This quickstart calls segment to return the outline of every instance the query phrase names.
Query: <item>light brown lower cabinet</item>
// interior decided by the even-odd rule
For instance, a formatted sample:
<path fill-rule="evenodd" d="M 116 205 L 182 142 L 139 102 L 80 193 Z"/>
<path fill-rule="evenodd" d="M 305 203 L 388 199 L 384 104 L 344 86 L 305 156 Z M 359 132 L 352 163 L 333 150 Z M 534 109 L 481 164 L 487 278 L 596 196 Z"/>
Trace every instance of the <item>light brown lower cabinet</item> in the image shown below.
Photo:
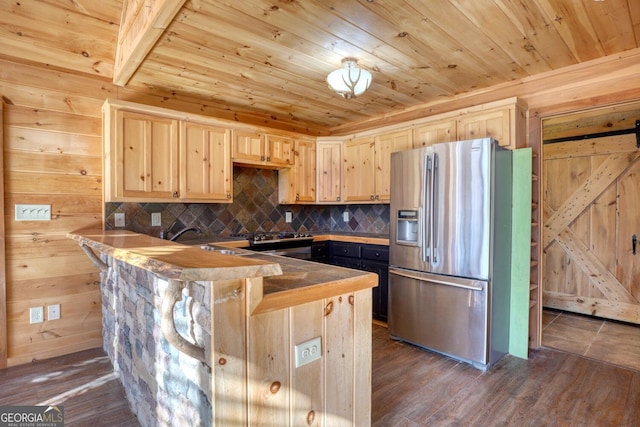
<path fill-rule="evenodd" d="M 212 375 L 214 400 L 213 408 L 215 425 L 284 426 L 362 426 L 371 424 L 371 290 L 367 289 L 282 309 L 247 315 L 251 310 L 250 303 L 244 305 L 241 298 L 232 297 L 238 290 L 237 282 L 217 283 L 213 293 L 213 371 Z M 303 344 L 315 338 L 320 338 L 320 358 L 300 366 L 296 366 L 296 345 Z M 252 284 L 247 282 L 246 293 L 251 294 Z"/>

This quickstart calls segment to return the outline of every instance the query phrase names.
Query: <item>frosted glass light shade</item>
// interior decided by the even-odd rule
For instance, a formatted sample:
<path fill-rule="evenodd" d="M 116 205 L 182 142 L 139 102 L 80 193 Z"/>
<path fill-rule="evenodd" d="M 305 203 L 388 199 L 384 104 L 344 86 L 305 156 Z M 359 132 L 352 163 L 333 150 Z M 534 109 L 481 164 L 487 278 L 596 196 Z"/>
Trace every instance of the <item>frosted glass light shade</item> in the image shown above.
<path fill-rule="evenodd" d="M 330 88 L 337 93 L 347 99 L 351 99 L 362 94 L 367 90 L 371 83 L 372 79 L 371 73 L 357 66 L 357 61 L 349 57 L 342 60 L 343 68 L 333 71 L 328 75 L 326 80 Z"/>

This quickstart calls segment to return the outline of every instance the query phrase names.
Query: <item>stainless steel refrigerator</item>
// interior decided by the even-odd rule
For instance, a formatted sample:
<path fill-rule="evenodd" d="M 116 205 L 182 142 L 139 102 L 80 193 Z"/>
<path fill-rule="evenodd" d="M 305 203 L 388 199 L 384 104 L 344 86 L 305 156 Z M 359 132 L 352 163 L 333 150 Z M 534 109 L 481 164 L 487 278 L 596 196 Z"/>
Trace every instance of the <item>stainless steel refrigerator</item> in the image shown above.
<path fill-rule="evenodd" d="M 424 347 L 472 364 L 481 369 L 486 369 L 508 351 L 509 328 L 512 174 L 511 152 L 502 148 L 491 138 L 437 144 L 428 147 L 392 153 L 391 158 L 389 308 L 388 326 L 392 337 Z"/>

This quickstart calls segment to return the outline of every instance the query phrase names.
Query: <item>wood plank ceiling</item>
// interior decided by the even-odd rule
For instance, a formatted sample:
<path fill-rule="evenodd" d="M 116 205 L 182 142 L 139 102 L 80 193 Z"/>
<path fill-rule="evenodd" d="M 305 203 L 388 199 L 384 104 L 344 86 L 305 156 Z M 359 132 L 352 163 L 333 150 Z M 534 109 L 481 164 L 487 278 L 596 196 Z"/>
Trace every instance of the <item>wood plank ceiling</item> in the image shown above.
<path fill-rule="evenodd" d="M 640 2 L 634 0 L 185 0 L 74 0 L 0 0 L 0 56 L 7 58 L 40 63 L 115 80 L 137 90 L 195 98 L 230 117 L 251 115 L 285 123 L 313 134 L 329 134 L 343 126 L 396 112 L 640 47 Z M 326 75 L 340 66 L 343 57 L 352 57 L 373 74 L 373 84 L 365 94 L 353 100 L 344 100 L 327 88 Z M 121 50 L 134 51 L 124 69 L 113 73 L 120 31 Z M 144 33 L 144 40 L 127 39 L 122 35 L 132 28 Z M 146 16 L 133 25 L 126 17 Z"/>

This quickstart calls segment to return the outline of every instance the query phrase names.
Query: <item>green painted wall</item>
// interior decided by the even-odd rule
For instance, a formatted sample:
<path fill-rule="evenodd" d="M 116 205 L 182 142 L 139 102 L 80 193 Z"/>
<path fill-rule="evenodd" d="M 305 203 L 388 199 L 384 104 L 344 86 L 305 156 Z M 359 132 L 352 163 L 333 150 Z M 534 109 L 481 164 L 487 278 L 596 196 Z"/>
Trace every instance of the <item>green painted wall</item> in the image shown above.
<path fill-rule="evenodd" d="M 520 358 L 528 358 L 529 314 L 530 279 L 531 239 L 532 148 L 525 148 L 513 151 L 513 187 L 512 227 L 511 280 L 510 324 L 509 343 L 509 353 Z"/>

